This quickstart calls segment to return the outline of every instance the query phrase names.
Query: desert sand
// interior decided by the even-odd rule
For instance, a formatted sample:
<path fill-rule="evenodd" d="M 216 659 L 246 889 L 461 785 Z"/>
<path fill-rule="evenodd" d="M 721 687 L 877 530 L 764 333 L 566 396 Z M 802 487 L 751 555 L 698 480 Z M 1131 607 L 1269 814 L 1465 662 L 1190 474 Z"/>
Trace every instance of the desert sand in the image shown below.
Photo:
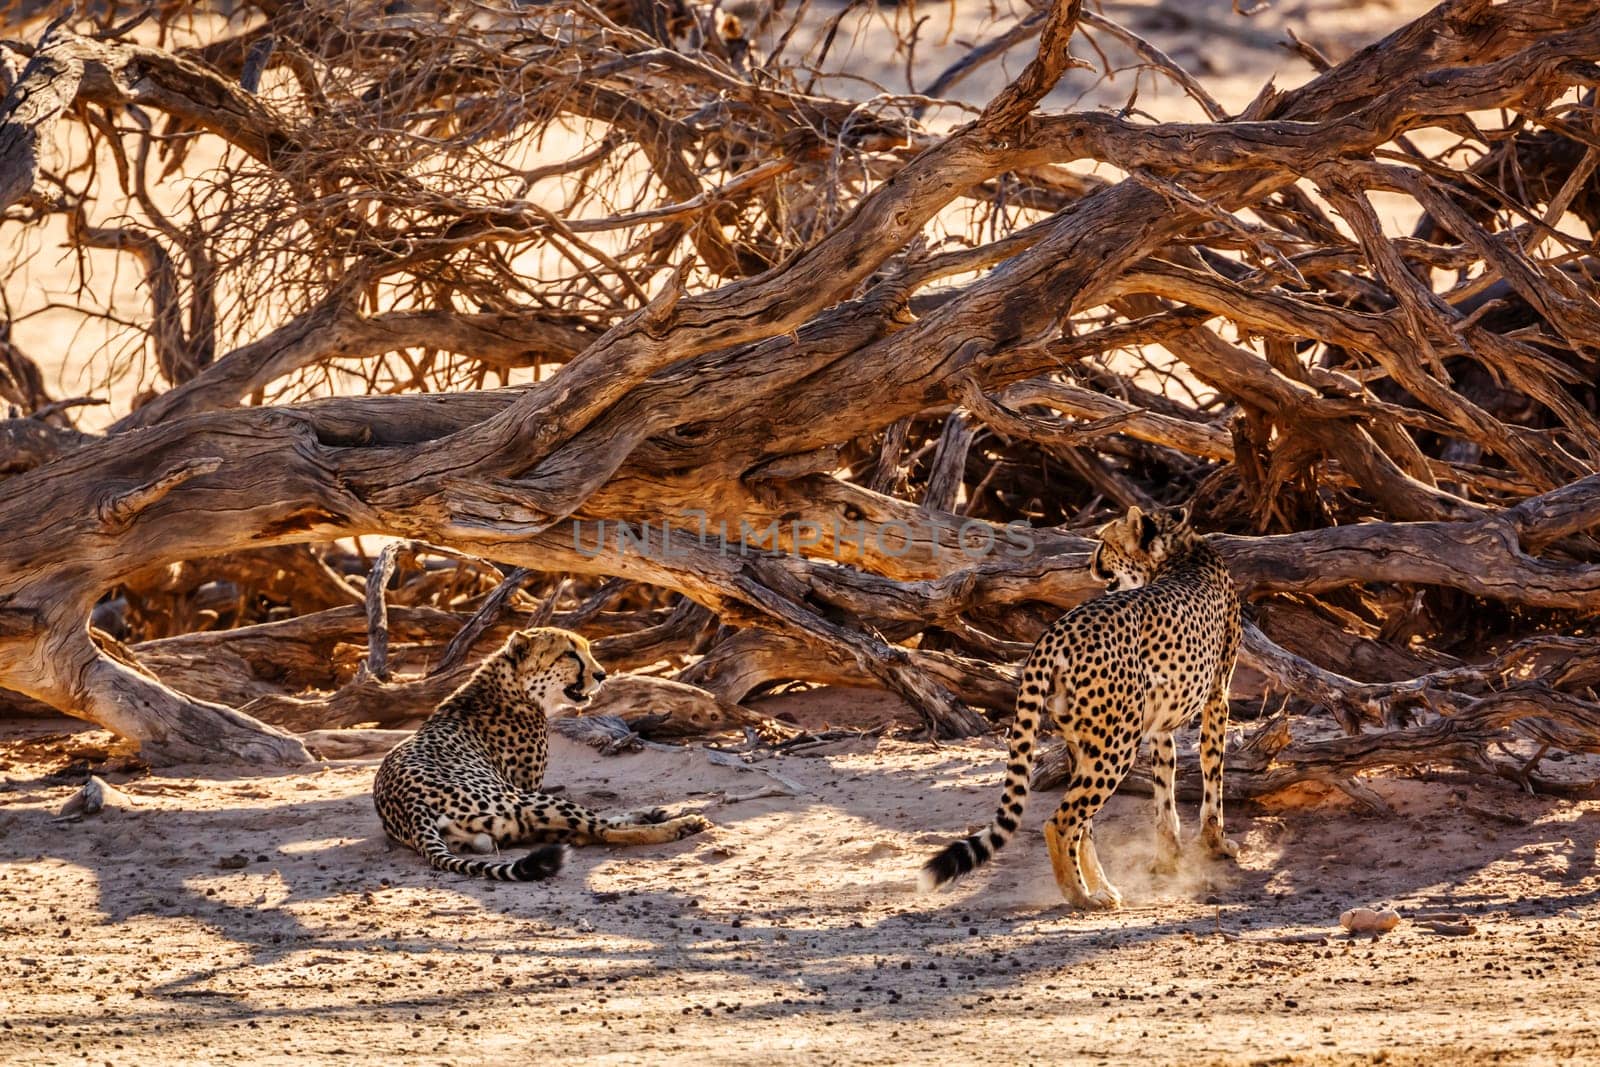
<path fill-rule="evenodd" d="M 372 762 L 336 763 L 294 773 L 230 774 L 209 766 L 141 772 L 106 750 L 113 738 L 64 719 L 6 723 L 0 755 L 0 1055 L 6 1063 L 285 1063 L 348 1058 L 431 1063 L 806 1063 L 1592 1063 L 1600 1053 L 1599 802 L 1534 798 L 1506 786 L 1398 779 L 1369 782 L 1395 814 L 1372 817 L 1337 797 L 1300 794 L 1230 811 L 1230 831 L 1244 847 L 1238 868 L 1202 858 L 1188 804 L 1184 869 L 1176 878 L 1153 877 L 1149 800 L 1118 795 L 1100 819 L 1101 857 L 1128 900 L 1117 914 L 1074 914 L 1057 897 L 1041 835 L 1030 828 L 991 865 L 937 895 L 915 892 L 916 868 L 941 841 L 987 820 L 1002 769 L 997 741 L 932 745 L 866 737 L 802 754 L 721 767 L 699 746 L 607 756 L 557 737 L 549 783 L 596 807 L 704 810 L 716 828 L 676 844 L 638 849 L 576 848 L 562 874 L 547 883 L 506 885 L 439 874 L 385 839 L 369 803 Z M 74 823 L 55 816 L 93 766 L 135 802 Z M 1356 905 L 1392 905 L 1406 921 L 1377 940 L 1340 931 L 1338 914 Z M 823 692 L 785 699 L 836 717 L 882 696 Z M 1429 915 L 1464 916 L 1452 935 L 1418 925 Z M 1036 827 L 1055 800 L 1036 796 L 1026 821 Z"/>

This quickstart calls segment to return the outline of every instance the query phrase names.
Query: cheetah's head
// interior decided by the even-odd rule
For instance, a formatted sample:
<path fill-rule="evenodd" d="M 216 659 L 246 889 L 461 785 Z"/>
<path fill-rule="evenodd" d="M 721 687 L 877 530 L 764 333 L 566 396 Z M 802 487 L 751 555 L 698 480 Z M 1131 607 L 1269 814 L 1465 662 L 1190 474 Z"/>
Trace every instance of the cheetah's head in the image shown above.
<path fill-rule="evenodd" d="M 518 685 L 541 710 L 550 713 L 563 704 L 583 705 L 589 700 L 606 677 L 606 673 L 591 654 L 589 642 L 579 634 L 556 628 L 545 627 L 519 631 L 513 634 L 505 647 L 504 654 Z"/>
<path fill-rule="evenodd" d="M 1105 582 L 1107 592 L 1138 588 L 1150 582 L 1177 548 L 1189 544 L 1194 537 L 1187 508 L 1170 508 L 1149 515 L 1135 504 L 1125 516 L 1102 526 L 1095 532 L 1101 541 L 1091 560 L 1090 571 L 1096 579 Z"/>

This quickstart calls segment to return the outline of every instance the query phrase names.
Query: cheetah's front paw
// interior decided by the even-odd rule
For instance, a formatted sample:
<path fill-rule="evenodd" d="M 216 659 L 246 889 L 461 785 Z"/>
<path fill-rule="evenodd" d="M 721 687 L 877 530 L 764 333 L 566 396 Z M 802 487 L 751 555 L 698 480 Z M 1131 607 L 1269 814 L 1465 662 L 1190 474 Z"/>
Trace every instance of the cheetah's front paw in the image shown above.
<path fill-rule="evenodd" d="M 622 825 L 654 825 L 668 822 L 668 813 L 664 808 L 656 807 L 626 814 L 620 821 Z"/>

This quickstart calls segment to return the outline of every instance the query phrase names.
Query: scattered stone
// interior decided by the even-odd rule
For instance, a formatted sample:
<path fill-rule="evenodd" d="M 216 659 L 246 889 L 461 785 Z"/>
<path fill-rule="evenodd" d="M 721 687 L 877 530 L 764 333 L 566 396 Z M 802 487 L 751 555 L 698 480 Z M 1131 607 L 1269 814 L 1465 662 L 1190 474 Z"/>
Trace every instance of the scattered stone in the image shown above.
<path fill-rule="evenodd" d="M 1392 930 L 1399 924 L 1401 916 L 1395 910 L 1387 908 L 1379 910 L 1368 908 L 1353 908 L 1342 913 L 1339 920 L 1341 926 L 1352 934 L 1363 933 L 1378 934 Z"/>
<path fill-rule="evenodd" d="M 217 867 L 226 870 L 234 870 L 241 869 L 247 866 L 249 862 L 249 857 L 243 854 L 234 854 L 220 857 L 217 861 Z"/>

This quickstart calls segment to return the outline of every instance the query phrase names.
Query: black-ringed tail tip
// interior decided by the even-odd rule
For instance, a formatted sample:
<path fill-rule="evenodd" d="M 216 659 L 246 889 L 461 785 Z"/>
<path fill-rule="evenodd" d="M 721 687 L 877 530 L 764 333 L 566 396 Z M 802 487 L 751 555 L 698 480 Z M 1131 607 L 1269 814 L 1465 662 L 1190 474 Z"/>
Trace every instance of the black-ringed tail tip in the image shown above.
<path fill-rule="evenodd" d="M 555 844 L 534 849 L 512 866 L 513 880 L 524 881 L 540 881 L 554 876 L 560 871 L 565 861 L 568 850 L 567 845 Z"/>
<path fill-rule="evenodd" d="M 455 869 L 456 873 L 477 874 L 494 880 L 524 882 L 541 881 L 555 876 L 561 869 L 566 858 L 568 847 L 562 843 L 538 847 L 513 863 L 500 863 L 472 860 L 457 860 L 459 867 L 453 865 L 445 869 Z"/>
<path fill-rule="evenodd" d="M 943 849 L 926 863 L 920 871 L 918 882 L 919 892 L 929 893 L 974 869 L 988 860 L 992 855 L 994 850 L 984 839 L 986 832 L 954 842 Z"/>

